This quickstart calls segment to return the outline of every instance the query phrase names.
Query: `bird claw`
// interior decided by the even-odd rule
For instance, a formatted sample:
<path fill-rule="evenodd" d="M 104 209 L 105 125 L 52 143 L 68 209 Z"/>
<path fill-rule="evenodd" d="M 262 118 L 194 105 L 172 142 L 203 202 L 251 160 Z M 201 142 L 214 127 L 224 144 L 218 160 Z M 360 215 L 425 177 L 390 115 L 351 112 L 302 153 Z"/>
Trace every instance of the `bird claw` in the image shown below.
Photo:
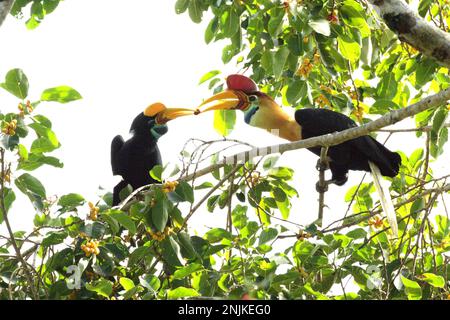
<path fill-rule="evenodd" d="M 319 171 L 324 171 L 329 169 L 329 166 L 327 162 L 322 162 L 321 159 L 319 159 L 316 164 L 316 170 Z"/>
<path fill-rule="evenodd" d="M 324 181 L 323 186 L 319 180 L 316 184 L 316 191 L 320 193 L 324 193 L 328 191 L 328 186 L 330 183 L 330 181 Z"/>

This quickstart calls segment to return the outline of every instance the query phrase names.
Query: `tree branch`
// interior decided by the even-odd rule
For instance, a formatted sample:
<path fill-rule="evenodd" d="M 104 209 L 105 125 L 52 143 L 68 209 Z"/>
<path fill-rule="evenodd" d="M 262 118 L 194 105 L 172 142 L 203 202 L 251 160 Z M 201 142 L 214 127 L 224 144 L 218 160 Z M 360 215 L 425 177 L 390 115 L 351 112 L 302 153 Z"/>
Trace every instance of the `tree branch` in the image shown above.
<path fill-rule="evenodd" d="M 316 188 L 319 193 L 319 199 L 318 222 L 318 226 L 322 226 L 324 208 L 325 206 L 325 194 L 328 189 L 328 185 L 326 181 L 325 180 L 325 172 L 329 167 L 329 166 L 327 158 L 328 147 L 322 147 L 319 162 L 318 168 L 319 170 L 319 180 Z"/>
<path fill-rule="evenodd" d="M 383 116 L 362 126 L 351 128 L 343 131 L 311 138 L 290 143 L 286 143 L 267 147 L 255 148 L 226 157 L 219 161 L 215 164 L 199 170 L 189 175 L 179 178 L 179 180 L 188 181 L 210 173 L 217 169 L 227 165 L 234 165 L 248 161 L 258 156 L 264 156 L 275 153 L 281 153 L 294 150 L 319 146 L 324 147 L 330 147 L 361 136 L 367 135 L 372 132 L 393 124 L 431 108 L 435 108 L 446 103 L 450 98 L 450 87 L 438 93 L 428 97 L 412 105 L 402 109 L 394 110 Z M 126 210 L 135 202 L 134 198 L 141 193 L 145 194 L 144 190 L 152 188 L 152 184 L 148 186 L 144 186 L 134 191 L 123 203 L 119 210 Z"/>
<path fill-rule="evenodd" d="M 324 135 L 294 142 L 253 149 L 227 157 L 218 162 L 216 166 L 220 164 L 235 164 L 242 161 L 248 161 L 257 156 L 266 155 L 274 153 L 283 153 L 288 151 L 319 146 L 324 147 L 330 147 L 361 136 L 367 135 L 371 132 L 393 124 L 431 108 L 434 108 L 444 104 L 450 99 L 450 87 L 438 93 L 428 97 L 412 105 L 402 109 L 394 110 L 383 116 L 362 126 L 352 128 L 331 134 Z M 204 173 L 208 168 L 203 169 Z"/>
<path fill-rule="evenodd" d="M 9 13 L 12 6 L 14 2 L 14 0 L 0 0 L 0 27 L 4 21 Z"/>
<path fill-rule="evenodd" d="M 376 10 L 390 29 L 395 32 L 400 40 L 409 44 L 426 55 L 433 58 L 446 67 L 450 67 L 450 35 L 437 27 L 427 22 L 416 14 L 406 3 L 400 0 L 368 0 L 374 6 Z"/>

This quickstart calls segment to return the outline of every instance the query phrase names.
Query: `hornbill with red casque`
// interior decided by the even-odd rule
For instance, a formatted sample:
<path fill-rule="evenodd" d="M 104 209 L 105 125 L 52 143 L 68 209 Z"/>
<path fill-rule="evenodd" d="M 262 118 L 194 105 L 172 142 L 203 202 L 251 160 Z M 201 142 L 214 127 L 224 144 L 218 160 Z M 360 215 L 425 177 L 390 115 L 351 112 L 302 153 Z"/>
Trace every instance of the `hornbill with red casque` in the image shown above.
<path fill-rule="evenodd" d="M 244 111 L 244 118 L 246 123 L 272 132 L 276 131 L 279 136 L 290 141 L 294 141 L 341 131 L 357 126 L 353 120 L 342 114 L 331 110 L 306 108 L 297 110 L 293 118 L 288 114 L 268 95 L 260 91 L 254 81 L 242 75 L 235 74 L 227 77 L 227 85 L 228 89 L 204 101 L 198 109 L 197 113 L 211 110 L 228 109 L 238 109 Z M 333 178 L 327 183 L 333 183 L 337 185 L 342 185 L 348 180 L 348 170 L 359 170 L 371 172 L 383 208 L 394 235 L 397 236 L 398 230 L 395 211 L 388 189 L 382 185 L 381 176 L 394 177 L 398 174 L 401 163 L 401 158 L 399 154 L 391 151 L 372 137 L 368 135 L 359 137 L 329 148 L 327 153 L 329 165 Z M 320 155 L 321 147 L 308 148 L 313 153 Z"/>

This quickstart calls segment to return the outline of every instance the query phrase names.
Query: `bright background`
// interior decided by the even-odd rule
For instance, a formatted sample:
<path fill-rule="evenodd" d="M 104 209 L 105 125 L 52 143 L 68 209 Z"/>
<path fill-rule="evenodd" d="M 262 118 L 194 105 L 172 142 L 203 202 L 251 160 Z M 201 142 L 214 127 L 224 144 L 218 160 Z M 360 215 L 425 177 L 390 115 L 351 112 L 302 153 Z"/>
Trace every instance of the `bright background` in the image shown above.
<path fill-rule="evenodd" d="M 71 192 L 79 193 L 95 203 L 100 185 L 110 191 L 118 181 L 119 177 L 112 177 L 110 163 L 110 142 L 116 134 L 126 135 L 134 117 L 150 103 L 160 101 L 170 106 L 195 106 L 212 94 L 205 86 L 197 86 L 202 74 L 214 69 L 223 70 L 223 76 L 240 71 L 232 64 L 224 66 L 220 60 L 223 43 L 205 45 L 203 36 L 207 21 L 198 25 L 191 22 L 187 14 L 175 15 L 174 1 L 119 0 L 68 0 L 62 2 L 55 12 L 46 17 L 43 23 L 34 31 L 27 31 L 24 22 L 9 16 L 0 29 L 0 74 L 2 78 L 11 68 L 22 68 L 30 80 L 30 101 L 38 100 L 43 89 L 59 85 L 70 85 L 82 93 L 83 99 L 66 105 L 42 103 L 36 111 L 50 117 L 62 147 L 54 153 L 64 162 L 64 169 L 42 168 L 33 173 L 44 183 L 48 195 L 61 195 Z M 305 149 L 284 154 L 279 164 L 290 166 L 296 170 L 295 183 L 301 196 L 294 204 L 290 220 L 302 223 L 312 222 L 317 214 L 317 196 L 315 186 L 318 176 L 315 166 L 317 158 Z M 159 145 L 164 162 L 179 163 L 179 153 L 187 139 L 193 137 L 208 140 L 221 139 L 213 128 L 212 113 L 192 118 L 183 118 L 169 123 L 169 132 L 160 139 Z M 348 183 L 343 187 L 331 186 L 325 198 L 329 208 L 325 213 L 325 220 L 330 221 L 343 216 L 348 206 L 343 200 L 347 189 L 361 181 L 362 173 L 352 172 Z M 244 125 L 242 115 L 238 115 L 238 125 L 229 137 L 242 140 L 258 147 L 284 142 L 264 131 Z M 18 196 L 10 216 L 15 230 L 30 227 L 34 213 L 25 196 Z M 203 209 L 197 212 L 189 225 L 198 230 L 224 222 L 225 214 L 217 210 L 212 214 Z M 396 134 L 386 145 L 392 150 L 402 150 L 407 154 L 424 145 L 409 134 Z M 2 91 L 0 105 L 2 112 L 15 112 L 18 101 Z M 433 166 L 437 177 L 449 171 L 444 168 L 450 161 L 448 150 Z M 413 122 L 404 121 L 396 127 L 413 127 Z M 384 141 L 385 135 L 380 135 L 380 141 Z"/>

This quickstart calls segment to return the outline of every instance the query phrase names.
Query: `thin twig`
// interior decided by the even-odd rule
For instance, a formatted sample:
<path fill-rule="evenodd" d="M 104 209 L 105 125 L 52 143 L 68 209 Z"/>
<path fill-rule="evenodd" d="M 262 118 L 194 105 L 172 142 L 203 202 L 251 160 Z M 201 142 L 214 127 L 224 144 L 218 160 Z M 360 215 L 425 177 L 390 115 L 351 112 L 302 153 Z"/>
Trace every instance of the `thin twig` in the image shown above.
<path fill-rule="evenodd" d="M 328 186 L 325 180 L 325 172 L 329 165 L 328 162 L 327 157 L 328 147 L 322 147 L 321 150 L 320 158 L 319 163 L 319 180 L 318 185 L 319 199 L 318 222 L 318 226 L 322 226 L 323 219 L 323 215 L 325 204 L 324 205 L 325 194 L 328 188 Z"/>
<path fill-rule="evenodd" d="M 39 300 L 39 297 L 35 287 L 32 275 L 29 269 L 27 264 L 24 259 L 15 239 L 14 233 L 10 224 L 8 214 L 6 209 L 5 200 L 5 188 L 4 184 L 5 178 L 5 156 L 4 158 L 5 150 L 2 148 L 0 148 L 1 173 L 0 180 L 0 188 L 1 186 L 0 195 L 0 207 L 3 213 L 3 218 L 8 231 L 10 237 L 10 241 L 16 254 L 17 258 L 21 264 L 31 290 L 32 295 L 35 300 Z"/>

